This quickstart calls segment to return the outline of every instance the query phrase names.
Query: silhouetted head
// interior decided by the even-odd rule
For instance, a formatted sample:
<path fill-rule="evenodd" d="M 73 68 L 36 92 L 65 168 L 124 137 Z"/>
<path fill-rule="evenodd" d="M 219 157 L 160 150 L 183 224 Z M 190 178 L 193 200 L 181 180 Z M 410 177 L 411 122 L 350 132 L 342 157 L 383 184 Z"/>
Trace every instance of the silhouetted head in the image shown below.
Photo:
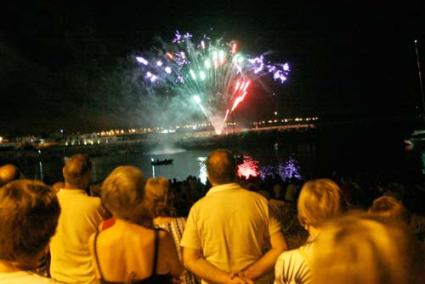
<path fill-rule="evenodd" d="M 0 167 L 0 186 L 7 184 L 9 182 L 19 179 L 21 174 L 20 173 L 20 172 L 16 166 L 12 164 L 7 164 Z"/>
<path fill-rule="evenodd" d="M 208 177 L 209 180 L 213 186 L 223 184 L 234 182 L 236 177 L 236 162 L 233 155 L 230 151 L 221 149 L 211 152 L 206 161 L 206 165 Z"/>

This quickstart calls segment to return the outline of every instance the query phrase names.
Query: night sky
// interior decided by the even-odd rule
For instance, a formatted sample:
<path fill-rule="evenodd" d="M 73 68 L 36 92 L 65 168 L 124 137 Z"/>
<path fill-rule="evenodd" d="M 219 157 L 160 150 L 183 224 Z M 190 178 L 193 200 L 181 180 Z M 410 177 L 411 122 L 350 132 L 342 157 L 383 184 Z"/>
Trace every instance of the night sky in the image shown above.
<path fill-rule="evenodd" d="M 343 1 L 339 4 L 326 4 L 322 3 L 304 4 L 299 1 L 244 1 L 100 1 L 36 1 L 4 1 L 0 10 L 0 134 L 17 134 L 58 131 L 62 127 L 66 132 L 142 126 L 152 123 L 152 112 L 147 112 L 143 97 L 135 95 L 123 78 L 131 64 L 131 56 L 150 48 L 156 36 L 171 40 L 175 30 L 188 31 L 200 35 L 208 33 L 230 40 L 238 39 L 246 52 L 254 53 L 273 51 L 273 58 L 286 60 L 293 66 L 288 82 L 282 87 L 271 84 L 269 91 L 260 91 L 251 97 L 249 102 L 241 107 L 236 115 L 242 120 L 268 118 L 275 109 L 284 116 L 312 114 L 332 118 L 361 118 L 415 115 L 415 107 L 420 105 L 420 94 L 413 39 L 419 40 L 422 65 L 425 69 L 425 1 L 397 1 L 396 5 L 384 1 Z"/>

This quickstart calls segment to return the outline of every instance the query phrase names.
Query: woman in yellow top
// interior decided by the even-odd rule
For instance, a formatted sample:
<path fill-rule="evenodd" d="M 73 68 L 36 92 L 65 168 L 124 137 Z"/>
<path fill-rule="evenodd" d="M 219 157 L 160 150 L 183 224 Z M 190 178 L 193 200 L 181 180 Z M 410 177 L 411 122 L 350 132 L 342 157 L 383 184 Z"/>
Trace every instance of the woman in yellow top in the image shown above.
<path fill-rule="evenodd" d="M 134 166 L 120 166 L 115 169 L 105 180 L 102 186 L 101 197 L 104 205 L 116 219 L 115 223 L 110 227 L 92 237 L 90 241 L 94 263 L 100 283 L 171 283 L 172 278 L 178 278 L 183 269 L 179 261 L 172 237 L 165 231 L 156 230 L 153 228 L 152 217 L 145 196 L 144 186 L 145 182 L 142 171 Z"/>

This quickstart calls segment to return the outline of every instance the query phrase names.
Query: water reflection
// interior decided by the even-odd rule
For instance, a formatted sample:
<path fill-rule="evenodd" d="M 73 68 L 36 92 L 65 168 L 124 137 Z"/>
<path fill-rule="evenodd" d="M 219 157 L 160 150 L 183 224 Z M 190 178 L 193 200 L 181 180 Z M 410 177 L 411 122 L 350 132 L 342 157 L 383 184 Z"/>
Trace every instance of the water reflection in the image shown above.
<path fill-rule="evenodd" d="M 205 161 L 206 161 L 206 157 L 198 157 L 197 160 L 199 161 L 199 165 L 200 169 L 199 172 L 199 176 L 198 176 L 200 180 L 203 184 L 206 184 L 207 180 L 207 173 Z"/>
<path fill-rule="evenodd" d="M 164 176 L 171 179 L 175 178 L 179 180 L 185 179 L 188 175 L 197 175 L 204 185 L 207 181 L 207 174 L 205 162 L 208 155 L 212 149 L 205 149 L 201 150 L 190 150 L 170 152 L 154 155 L 150 152 L 146 153 L 124 153 L 120 152 L 109 155 L 92 157 L 93 173 L 93 182 L 100 182 L 116 167 L 122 165 L 133 165 L 141 168 L 147 177 L 152 176 Z M 276 154 L 272 147 L 267 151 L 255 151 L 245 152 L 240 156 L 237 174 L 241 178 L 258 177 L 265 180 L 268 176 L 276 178 L 279 177 L 283 180 L 287 181 L 293 178 L 298 179 L 302 179 L 304 171 L 308 173 L 308 166 L 302 156 L 295 158 L 283 153 Z M 64 162 L 62 159 L 51 159 L 38 157 L 26 166 L 28 167 L 22 167 L 29 177 L 44 179 L 49 182 L 55 182 L 63 179 L 61 170 Z M 167 165 L 160 165 L 156 166 L 152 165 L 152 159 L 157 160 L 172 159 L 174 163 Z M 298 162 L 303 160 L 303 164 Z"/>
<path fill-rule="evenodd" d="M 133 157 L 133 158 L 119 156 L 97 157 L 93 159 L 93 173 L 94 181 L 101 181 L 115 167 L 120 165 L 129 164 L 141 167 L 148 177 L 150 173 L 154 177 L 158 175 L 162 175 L 171 178 L 183 179 L 197 172 L 200 180 L 204 185 L 207 181 L 207 172 L 205 162 L 207 158 L 203 155 L 199 156 L 195 155 L 200 153 L 191 153 L 191 151 L 186 151 L 166 156 L 174 159 L 175 163 L 168 165 L 162 165 L 156 166 L 150 163 L 155 159 L 151 157 L 147 158 L 145 155 Z M 297 159 L 290 157 L 286 160 L 282 161 L 268 161 L 276 163 L 275 165 L 271 164 L 267 164 L 263 161 L 262 163 L 251 156 L 246 154 L 241 156 L 240 163 L 237 170 L 238 177 L 248 179 L 251 177 L 259 177 L 263 180 L 269 177 L 275 178 L 279 177 L 284 181 L 289 181 L 293 179 L 299 180 L 303 179 L 301 168 Z M 45 163 L 40 159 L 37 166 L 36 178 L 44 178 Z M 57 179 L 61 179 L 59 176 Z"/>
<path fill-rule="evenodd" d="M 289 181 L 293 179 L 299 180 L 303 179 L 300 168 L 299 163 L 295 158 L 291 157 L 286 161 L 280 163 L 276 166 L 270 165 L 265 165 L 260 167 L 260 162 L 256 160 L 250 155 L 243 155 L 241 162 L 238 166 L 237 173 L 238 177 L 248 179 L 251 177 L 259 177 L 263 180 L 269 177 L 276 178 L 279 176 L 284 182 Z M 199 173 L 198 177 L 204 185 L 207 181 L 207 172 L 205 162 L 207 157 L 197 157 L 197 161 L 199 162 Z"/>
<path fill-rule="evenodd" d="M 294 157 L 289 157 L 287 161 L 281 162 L 276 166 L 270 165 L 259 166 L 260 162 L 256 160 L 252 157 L 248 155 L 243 155 L 242 162 L 238 166 L 237 175 L 246 179 L 248 179 L 251 177 L 259 177 L 264 180 L 268 177 L 276 178 L 279 177 L 284 181 L 289 181 L 294 179 L 298 180 L 302 180 L 301 170 L 298 162 Z"/>
<path fill-rule="evenodd" d="M 248 155 L 244 155 L 242 163 L 238 165 L 237 174 L 240 177 L 244 177 L 246 180 L 250 177 L 257 177 L 259 174 L 259 162 Z"/>
<path fill-rule="evenodd" d="M 301 170 L 299 164 L 299 162 L 295 159 L 291 157 L 284 163 L 280 163 L 278 168 L 278 172 L 280 176 L 283 181 L 288 181 L 292 179 L 300 180 L 304 178 L 301 175 Z"/>

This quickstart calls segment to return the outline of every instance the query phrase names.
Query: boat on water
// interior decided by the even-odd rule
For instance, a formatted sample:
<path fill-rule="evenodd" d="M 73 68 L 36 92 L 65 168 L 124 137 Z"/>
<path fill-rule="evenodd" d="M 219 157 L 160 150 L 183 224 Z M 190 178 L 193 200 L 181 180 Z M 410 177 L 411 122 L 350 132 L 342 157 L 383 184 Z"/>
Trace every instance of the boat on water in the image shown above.
<path fill-rule="evenodd" d="M 152 157 L 151 161 L 151 165 L 153 166 L 168 165 L 169 165 L 173 163 L 173 159 L 165 159 L 161 160 L 157 159 L 155 161 Z"/>

